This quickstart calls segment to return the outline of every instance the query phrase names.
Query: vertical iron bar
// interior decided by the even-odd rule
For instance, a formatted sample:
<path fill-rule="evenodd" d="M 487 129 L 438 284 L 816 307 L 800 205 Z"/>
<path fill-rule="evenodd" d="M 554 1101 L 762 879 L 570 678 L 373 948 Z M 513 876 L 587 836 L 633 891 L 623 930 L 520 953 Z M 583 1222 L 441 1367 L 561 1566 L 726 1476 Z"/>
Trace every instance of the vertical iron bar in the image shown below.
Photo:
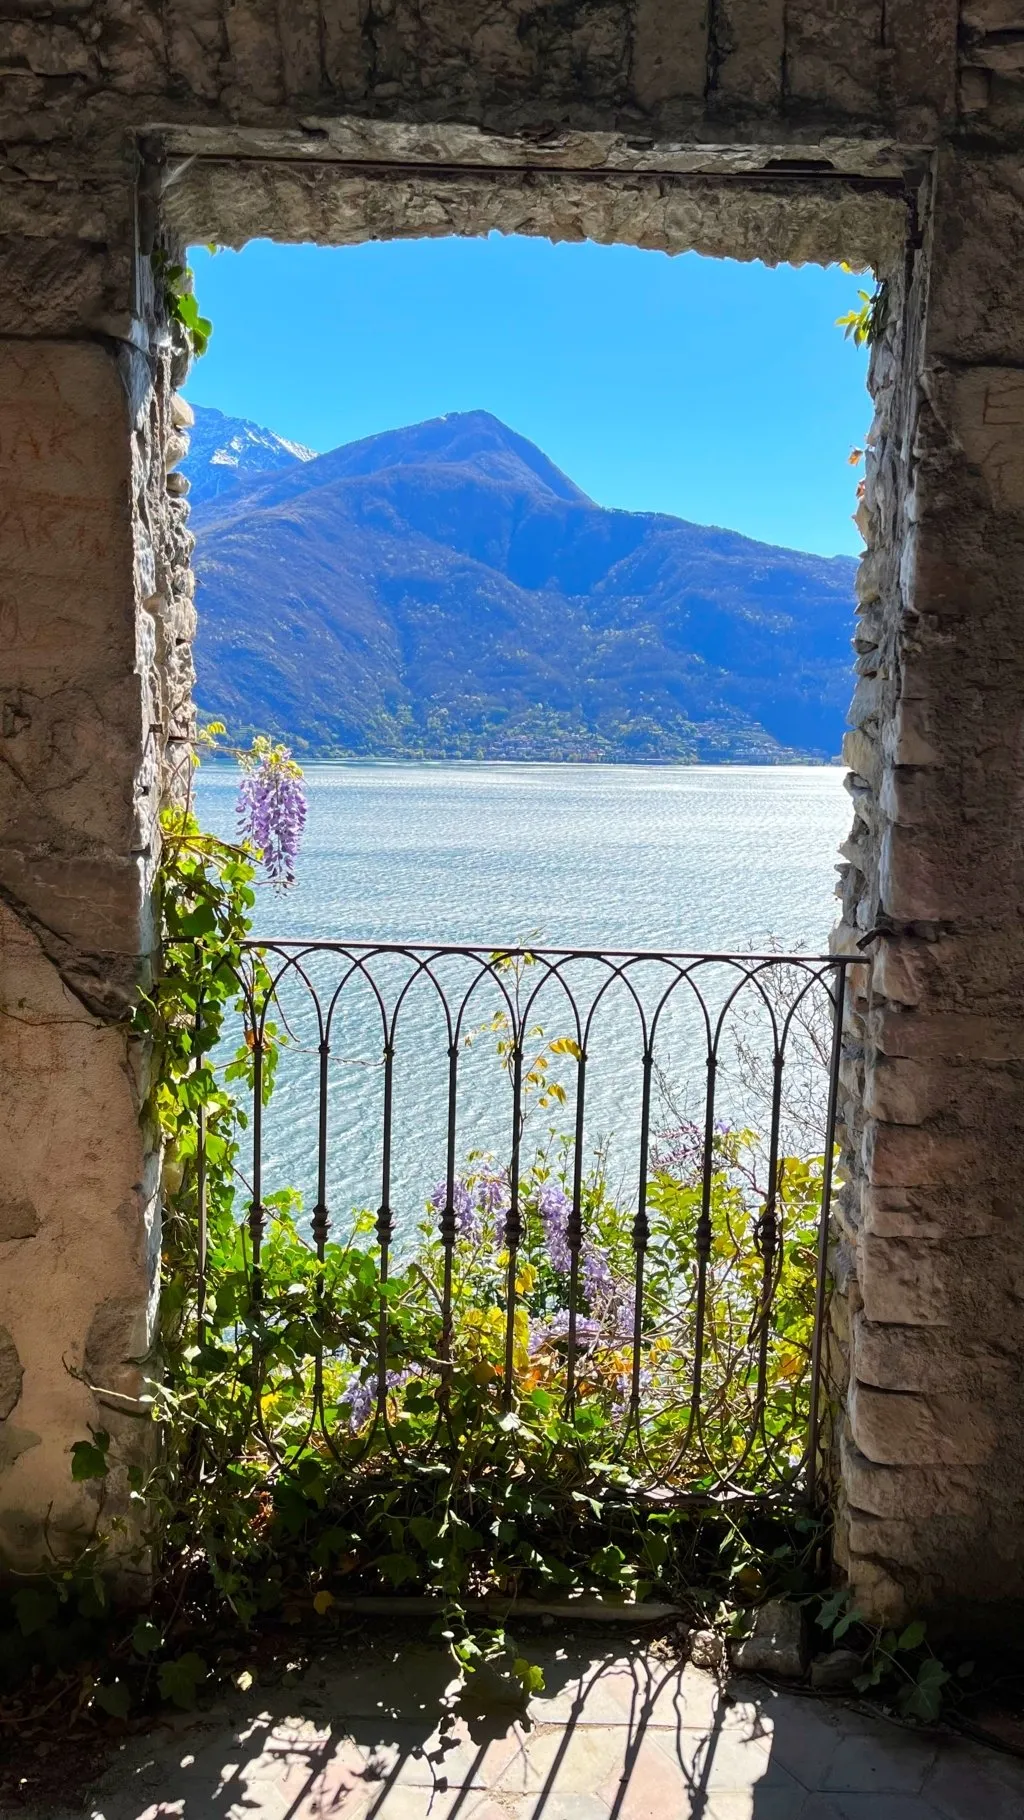
<path fill-rule="evenodd" d="M 206 1106 L 203 1102 L 199 1107 L 197 1138 L 197 1280 L 196 1300 L 197 1321 L 201 1327 L 205 1311 L 208 1232 L 206 1154 L 207 1120 Z"/>
<path fill-rule="evenodd" d="M 635 1422 L 638 1439 L 641 1434 L 640 1413 L 641 1355 L 643 1331 L 643 1306 L 645 1259 L 650 1233 L 646 1204 L 650 1124 L 651 1083 L 654 1057 L 651 1047 L 645 1046 L 643 1061 L 642 1097 L 637 1212 L 634 1220 L 632 1236 L 635 1262 L 631 1386 L 625 1434 Z"/>
<path fill-rule="evenodd" d="M 197 1268 L 196 1303 L 197 1325 L 201 1328 L 205 1309 L 208 1236 L 207 1181 L 206 1162 L 207 1113 L 205 1099 L 199 1105 L 197 1128 L 196 1184 L 197 1188 Z M 193 1060 L 199 1063 L 202 1028 L 203 993 L 200 987 L 197 997 L 193 1038 Z"/>
<path fill-rule="evenodd" d="M 838 961 L 834 966 L 833 1025 L 823 1167 L 821 1209 L 818 1238 L 815 1319 L 812 1346 L 807 1468 L 805 1492 L 808 1502 L 813 1502 L 817 1489 L 821 1374 L 826 1308 L 828 1251 L 832 1195 L 833 1161 L 837 1120 L 839 1079 L 842 1051 L 843 1018 L 847 977 L 846 965 Z"/>
<path fill-rule="evenodd" d="M 564 1411 L 566 1420 L 572 1421 L 575 1413 L 577 1334 L 577 1307 L 579 1295 L 580 1258 L 582 1239 L 582 1218 L 581 1214 L 586 1058 L 586 1053 L 581 1048 L 577 1066 L 577 1094 L 572 1206 L 567 1235 L 570 1251 L 569 1316 L 567 1343 L 567 1384 Z"/>
<path fill-rule="evenodd" d="M 264 1228 L 264 1211 L 262 1203 L 262 1125 L 263 1103 L 263 1038 L 254 1034 L 253 1057 L 253 1191 L 248 1222 L 252 1246 L 252 1294 L 254 1304 L 258 1305 L 262 1298 L 262 1278 L 260 1264 L 261 1247 Z"/>
<path fill-rule="evenodd" d="M 329 1214 L 326 1202 L 326 1175 L 327 1165 L 329 1044 L 325 1036 L 319 1046 L 318 1163 L 317 1203 L 314 1209 L 311 1225 L 319 1268 L 316 1275 L 314 1292 L 316 1321 L 313 1372 L 314 1422 L 318 1413 L 323 1422 L 323 1346 L 325 1299 L 324 1263 L 329 1224 Z"/>
<path fill-rule="evenodd" d="M 328 1068 L 330 1051 L 328 1042 L 324 1038 L 319 1047 L 318 1160 L 317 1202 L 313 1212 L 311 1228 L 319 1261 L 323 1263 L 329 1227 L 329 1213 L 326 1200 L 327 1141 L 328 1131 Z"/>
<path fill-rule="evenodd" d="M 440 1226 L 444 1257 L 442 1299 L 442 1322 L 440 1346 L 442 1406 L 446 1407 L 450 1393 L 451 1373 L 453 1260 L 456 1231 L 454 1196 L 456 1152 L 457 1075 L 458 1049 L 454 1041 L 449 1047 L 449 1065 L 445 1203 Z"/>
<path fill-rule="evenodd" d="M 773 1084 L 767 1188 L 765 1202 L 758 1223 L 758 1236 L 762 1257 L 762 1280 L 760 1305 L 757 1316 L 757 1381 L 752 1425 L 750 1431 L 751 1441 L 763 1423 L 767 1391 L 768 1353 L 775 1259 L 778 1241 L 778 1194 L 779 1146 L 784 1056 L 782 1050 L 777 1050 L 773 1063 Z"/>
<path fill-rule="evenodd" d="M 519 1175 L 521 1138 L 522 1074 L 523 1053 L 521 1029 L 517 1028 L 513 1056 L 513 1122 L 510 1170 L 510 1204 L 505 1234 L 508 1253 L 506 1284 L 506 1324 L 504 1374 L 502 1405 L 506 1412 L 510 1410 L 513 1402 L 513 1375 L 514 1369 L 517 1266 L 518 1250 L 522 1234 Z"/>
<path fill-rule="evenodd" d="M 380 1281 L 381 1295 L 378 1340 L 377 1402 L 379 1416 L 386 1421 L 388 1319 L 385 1289 L 388 1278 L 390 1240 L 393 1234 L 393 1219 L 390 1204 L 390 1182 L 393 1094 L 393 1072 L 394 1048 L 389 1039 L 384 1048 L 385 1075 L 382 1144 L 382 1192 L 377 1221 L 377 1234 L 380 1247 Z"/>
<path fill-rule="evenodd" d="M 707 1077 L 702 1178 L 701 1212 L 695 1236 L 695 1246 L 698 1268 L 697 1296 L 694 1331 L 694 1374 L 691 1413 L 691 1430 L 694 1425 L 702 1433 L 700 1406 L 702 1389 L 704 1333 L 706 1314 L 707 1268 L 712 1242 L 711 1202 L 713 1163 L 713 1129 L 717 1066 L 717 1054 L 712 1046 L 707 1055 Z"/>

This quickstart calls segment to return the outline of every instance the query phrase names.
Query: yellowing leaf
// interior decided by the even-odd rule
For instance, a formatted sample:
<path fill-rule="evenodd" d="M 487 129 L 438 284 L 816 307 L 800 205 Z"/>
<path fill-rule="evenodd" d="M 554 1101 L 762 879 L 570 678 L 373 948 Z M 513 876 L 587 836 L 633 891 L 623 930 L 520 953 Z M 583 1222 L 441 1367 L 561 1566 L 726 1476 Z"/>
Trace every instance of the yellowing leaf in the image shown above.
<path fill-rule="evenodd" d="M 333 1594 L 326 1589 L 318 1592 L 315 1596 L 313 1602 L 313 1608 L 317 1615 L 321 1616 L 325 1615 L 335 1602 Z"/>

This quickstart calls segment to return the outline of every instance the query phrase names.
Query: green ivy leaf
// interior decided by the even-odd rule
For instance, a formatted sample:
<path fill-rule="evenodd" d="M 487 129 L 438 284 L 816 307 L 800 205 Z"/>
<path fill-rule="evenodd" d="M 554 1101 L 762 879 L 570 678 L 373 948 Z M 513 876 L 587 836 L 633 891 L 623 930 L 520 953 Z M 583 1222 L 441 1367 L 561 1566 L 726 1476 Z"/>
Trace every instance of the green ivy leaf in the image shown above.
<path fill-rule="evenodd" d="M 131 1705 L 131 1696 L 128 1687 L 119 1680 L 109 1684 L 103 1684 L 96 1687 L 93 1695 L 94 1703 L 107 1714 L 121 1720 L 127 1719 Z"/>
<path fill-rule="evenodd" d="M 158 1686 L 161 1696 L 183 1710 L 191 1710 L 195 1705 L 198 1686 L 205 1679 L 208 1672 L 206 1663 L 196 1652 L 188 1652 L 179 1658 L 163 1663 L 158 1672 Z"/>
<path fill-rule="evenodd" d="M 915 1620 L 907 1626 L 899 1637 L 895 1648 L 900 1651 L 910 1651 L 919 1647 L 925 1638 L 926 1626 L 922 1620 Z"/>
<path fill-rule="evenodd" d="M 512 1665 L 512 1672 L 519 1681 L 526 1696 L 540 1695 L 545 1690 L 545 1680 L 543 1671 L 539 1665 L 531 1664 L 526 1658 L 516 1657 Z"/>
<path fill-rule="evenodd" d="M 419 1577 L 421 1570 L 419 1564 L 409 1556 L 401 1553 L 390 1553 L 379 1557 L 374 1564 L 378 1572 L 395 1587 Z"/>
<path fill-rule="evenodd" d="M 163 1641 L 162 1633 L 152 1621 L 147 1618 L 140 1618 L 132 1631 L 132 1645 L 137 1654 L 144 1656 L 151 1654 L 161 1646 Z"/>
<path fill-rule="evenodd" d="M 12 1596 L 12 1603 L 19 1628 L 23 1637 L 34 1636 L 54 1622 L 60 1609 L 60 1597 L 49 1587 L 27 1587 L 15 1591 Z"/>
<path fill-rule="evenodd" d="M 107 1455 L 110 1442 L 110 1435 L 103 1431 L 95 1431 L 92 1441 L 79 1441 L 72 1446 L 72 1478 L 77 1482 L 106 1479 L 109 1469 Z"/>

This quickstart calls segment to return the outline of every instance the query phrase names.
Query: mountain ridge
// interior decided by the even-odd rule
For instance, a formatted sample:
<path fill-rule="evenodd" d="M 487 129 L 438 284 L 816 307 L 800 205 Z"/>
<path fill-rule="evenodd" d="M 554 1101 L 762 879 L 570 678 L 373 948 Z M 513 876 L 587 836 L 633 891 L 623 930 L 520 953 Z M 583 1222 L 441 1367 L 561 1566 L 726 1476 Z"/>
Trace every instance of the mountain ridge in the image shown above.
<path fill-rule="evenodd" d="M 191 481 L 200 610 L 197 696 L 202 710 L 228 721 L 241 737 L 258 726 L 288 740 L 303 757 L 643 759 L 757 763 L 831 759 L 838 750 L 851 687 L 849 645 L 854 558 L 820 558 L 755 542 L 724 528 L 598 506 L 535 446 L 486 412 L 457 413 L 313 454 L 259 429 L 252 459 L 228 437 L 237 464 L 226 489 L 205 451 L 236 419 L 210 424 L 196 407 L 198 438 L 182 468 Z"/>

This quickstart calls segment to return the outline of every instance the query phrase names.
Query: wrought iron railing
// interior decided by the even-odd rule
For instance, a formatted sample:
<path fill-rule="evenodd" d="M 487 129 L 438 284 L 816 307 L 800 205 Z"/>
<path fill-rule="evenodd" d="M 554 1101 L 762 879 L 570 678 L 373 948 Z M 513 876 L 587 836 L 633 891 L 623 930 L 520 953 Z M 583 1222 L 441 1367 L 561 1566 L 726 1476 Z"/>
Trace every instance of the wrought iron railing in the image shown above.
<path fill-rule="evenodd" d="M 463 1443 L 468 1395 L 509 1425 L 538 1423 L 658 1496 L 701 1498 L 813 1492 L 823 1449 L 823 1355 L 841 1021 L 848 956 L 631 953 L 349 942 L 261 941 L 246 948 L 237 984 L 247 1110 L 238 1157 L 234 1220 L 255 1310 L 267 1297 L 284 1241 L 307 1260 L 294 1297 L 304 1323 L 286 1370 L 267 1371 L 253 1321 L 233 1325 L 258 1444 L 280 1461 L 316 1445 L 356 1464 L 389 1452 L 455 1460 Z M 222 1329 L 234 1317 L 213 1308 L 203 1127 L 199 1134 L 198 1245 L 201 1313 Z"/>

